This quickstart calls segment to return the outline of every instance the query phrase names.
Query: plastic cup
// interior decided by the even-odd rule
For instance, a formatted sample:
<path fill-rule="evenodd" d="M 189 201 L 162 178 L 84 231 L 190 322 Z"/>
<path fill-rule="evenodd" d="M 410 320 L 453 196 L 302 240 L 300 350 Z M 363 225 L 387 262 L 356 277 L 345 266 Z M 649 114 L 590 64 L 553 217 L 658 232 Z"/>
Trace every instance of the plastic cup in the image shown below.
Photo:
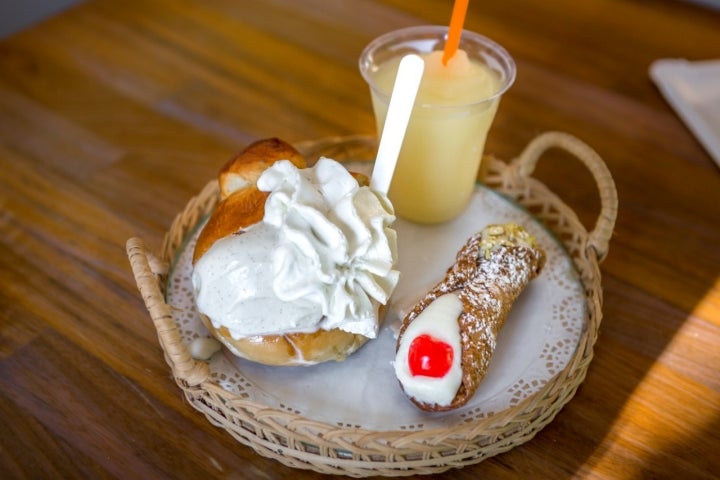
<path fill-rule="evenodd" d="M 502 46 L 479 34 L 463 30 L 458 48 L 466 52 L 470 61 L 485 66 L 494 78 L 495 85 L 491 92 L 439 102 L 425 102 L 419 94 L 412 112 L 388 195 L 398 215 L 408 220 L 421 223 L 437 223 L 447 221 L 462 213 L 473 193 L 484 149 L 485 142 L 501 97 L 514 82 L 516 69 L 514 60 Z M 363 51 L 359 60 L 360 73 L 369 85 L 378 134 L 383 130 L 392 87 L 386 80 L 401 57 L 411 53 L 422 55 L 444 48 L 448 30 L 447 26 L 418 26 L 392 31 L 373 40 Z M 422 94 L 424 79 L 419 87 Z"/>

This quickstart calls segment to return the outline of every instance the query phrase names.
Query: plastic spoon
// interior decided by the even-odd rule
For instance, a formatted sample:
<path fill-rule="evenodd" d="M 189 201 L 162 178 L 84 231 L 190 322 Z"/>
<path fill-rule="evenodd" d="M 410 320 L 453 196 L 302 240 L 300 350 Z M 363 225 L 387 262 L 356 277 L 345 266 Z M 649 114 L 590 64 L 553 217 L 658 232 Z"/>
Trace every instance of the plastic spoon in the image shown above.
<path fill-rule="evenodd" d="M 458 48 L 467 10 L 469 4 L 469 0 L 455 0 L 451 16 L 447 40 L 443 51 L 442 64 L 447 66 L 447 63 L 454 55 Z"/>
<path fill-rule="evenodd" d="M 373 190 L 387 194 L 392 178 L 417 93 L 424 68 L 424 62 L 419 56 L 412 54 L 406 56 L 401 60 L 389 104 L 385 124 L 382 132 L 375 163 L 370 182 L 370 186 Z"/>

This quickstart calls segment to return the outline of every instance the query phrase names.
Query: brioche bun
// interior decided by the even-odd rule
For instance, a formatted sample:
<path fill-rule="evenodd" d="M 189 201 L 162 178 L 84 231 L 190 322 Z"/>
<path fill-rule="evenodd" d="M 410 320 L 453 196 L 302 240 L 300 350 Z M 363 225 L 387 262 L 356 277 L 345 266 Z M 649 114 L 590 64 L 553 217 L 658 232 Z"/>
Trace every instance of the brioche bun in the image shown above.
<path fill-rule="evenodd" d="M 257 141 L 250 145 L 225 165 L 221 170 L 219 176 L 220 201 L 198 237 L 193 254 L 193 265 L 197 262 L 217 240 L 239 232 L 263 219 L 265 201 L 269 195 L 257 189 L 256 183 L 262 172 L 279 160 L 288 160 L 299 168 L 307 168 L 307 163 L 301 154 L 290 145 L 276 138 Z M 291 333 L 279 335 L 261 335 L 233 338 L 226 327 L 216 328 L 207 316 L 201 315 L 202 321 L 214 337 L 227 347 L 234 355 L 264 364 L 280 366 L 301 365 L 310 365 L 332 360 L 341 361 L 359 348 L 369 339 L 365 336 L 351 333 L 339 329 L 321 330 L 310 333 Z M 367 176 L 352 174 L 362 184 L 368 184 Z M 384 311 L 379 304 L 380 316 Z"/>

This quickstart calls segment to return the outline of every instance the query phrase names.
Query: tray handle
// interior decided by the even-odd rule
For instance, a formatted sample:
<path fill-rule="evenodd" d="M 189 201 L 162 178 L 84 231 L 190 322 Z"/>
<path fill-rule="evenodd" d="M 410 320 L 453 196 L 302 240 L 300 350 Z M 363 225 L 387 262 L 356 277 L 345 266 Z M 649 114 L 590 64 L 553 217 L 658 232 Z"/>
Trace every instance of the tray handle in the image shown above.
<path fill-rule="evenodd" d="M 203 362 L 196 361 L 190 354 L 180 335 L 178 328 L 173 318 L 170 306 L 165 302 L 164 297 L 159 285 L 159 276 L 167 273 L 161 263 L 148 252 L 143 241 L 136 237 L 127 240 L 126 249 L 137 285 L 147 309 L 150 314 L 169 363 L 175 373 L 176 378 L 185 382 L 190 386 L 196 386 L 206 380 L 210 373 L 209 366 Z"/>
<path fill-rule="evenodd" d="M 574 136 L 562 132 L 550 131 L 537 136 L 528 144 L 520 155 L 511 162 L 513 169 L 519 176 L 530 177 L 534 171 L 540 157 L 548 150 L 552 148 L 562 148 L 577 157 L 590 171 L 597 185 L 601 203 L 601 211 L 593 229 L 589 233 L 586 249 L 592 248 L 595 252 L 598 261 L 602 261 L 608 253 L 610 239 L 612 235 L 617 215 L 618 202 L 616 186 L 609 170 L 604 162 L 596 152 L 586 144 Z"/>

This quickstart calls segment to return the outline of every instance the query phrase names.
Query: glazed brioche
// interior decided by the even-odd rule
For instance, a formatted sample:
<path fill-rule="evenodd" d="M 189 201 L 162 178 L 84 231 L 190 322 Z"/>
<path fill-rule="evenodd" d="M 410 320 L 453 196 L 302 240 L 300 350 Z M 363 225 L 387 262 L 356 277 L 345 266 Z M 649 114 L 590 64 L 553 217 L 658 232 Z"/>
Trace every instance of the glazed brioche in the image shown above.
<path fill-rule="evenodd" d="M 260 335 L 245 337 L 238 339 L 233 338 L 225 327 L 215 328 L 207 317 L 202 315 L 203 322 L 216 338 L 235 355 L 256 362 L 276 366 L 289 366 L 310 365 L 330 361 L 341 361 L 366 343 L 368 338 L 361 335 L 349 333 L 338 329 L 328 330 L 321 330 L 311 333 L 292 333 L 281 335 Z"/>
<path fill-rule="evenodd" d="M 221 199 L 227 198 L 232 194 L 256 183 L 261 174 L 274 163 L 279 160 L 288 160 L 299 168 L 305 168 L 307 163 L 304 157 L 290 145 L 278 138 L 271 138 L 254 142 L 225 164 L 221 169 L 219 175 L 219 183 Z"/>
<path fill-rule="evenodd" d="M 200 234 L 193 255 L 193 265 L 211 247 L 214 242 L 262 220 L 264 212 L 264 203 L 269 194 L 258 191 L 256 183 L 263 171 L 279 160 L 287 159 L 300 169 L 307 166 L 305 159 L 290 145 L 276 138 L 272 138 L 252 143 L 237 155 L 229 160 L 221 169 L 218 177 L 220 200 L 208 222 Z"/>
<path fill-rule="evenodd" d="M 193 264 L 219 239 L 240 232 L 245 228 L 262 220 L 264 211 L 263 207 L 268 194 L 258 190 L 256 185 L 251 184 L 234 193 L 218 203 L 212 215 L 199 235 L 193 254 Z"/>
<path fill-rule="evenodd" d="M 256 183 L 262 172 L 279 160 L 288 160 L 300 169 L 308 166 L 302 155 L 290 145 L 278 139 L 274 138 L 253 143 L 231 160 L 221 169 L 218 179 L 221 199 L 199 236 L 193 254 L 193 265 L 219 240 L 233 234 L 242 234 L 243 230 L 263 219 L 265 202 L 269 194 L 258 190 Z M 365 336 L 346 332 L 340 329 L 320 330 L 310 333 L 291 333 L 279 335 L 258 335 L 234 338 L 225 326 L 215 327 L 211 319 L 201 314 L 203 322 L 212 334 L 235 355 L 254 361 L 270 365 L 308 365 L 332 360 L 341 361 L 360 347 L 369 339 Z M 364 175 L 353 174 L 360 184 L 367 185 L 368 181 Z"/>

